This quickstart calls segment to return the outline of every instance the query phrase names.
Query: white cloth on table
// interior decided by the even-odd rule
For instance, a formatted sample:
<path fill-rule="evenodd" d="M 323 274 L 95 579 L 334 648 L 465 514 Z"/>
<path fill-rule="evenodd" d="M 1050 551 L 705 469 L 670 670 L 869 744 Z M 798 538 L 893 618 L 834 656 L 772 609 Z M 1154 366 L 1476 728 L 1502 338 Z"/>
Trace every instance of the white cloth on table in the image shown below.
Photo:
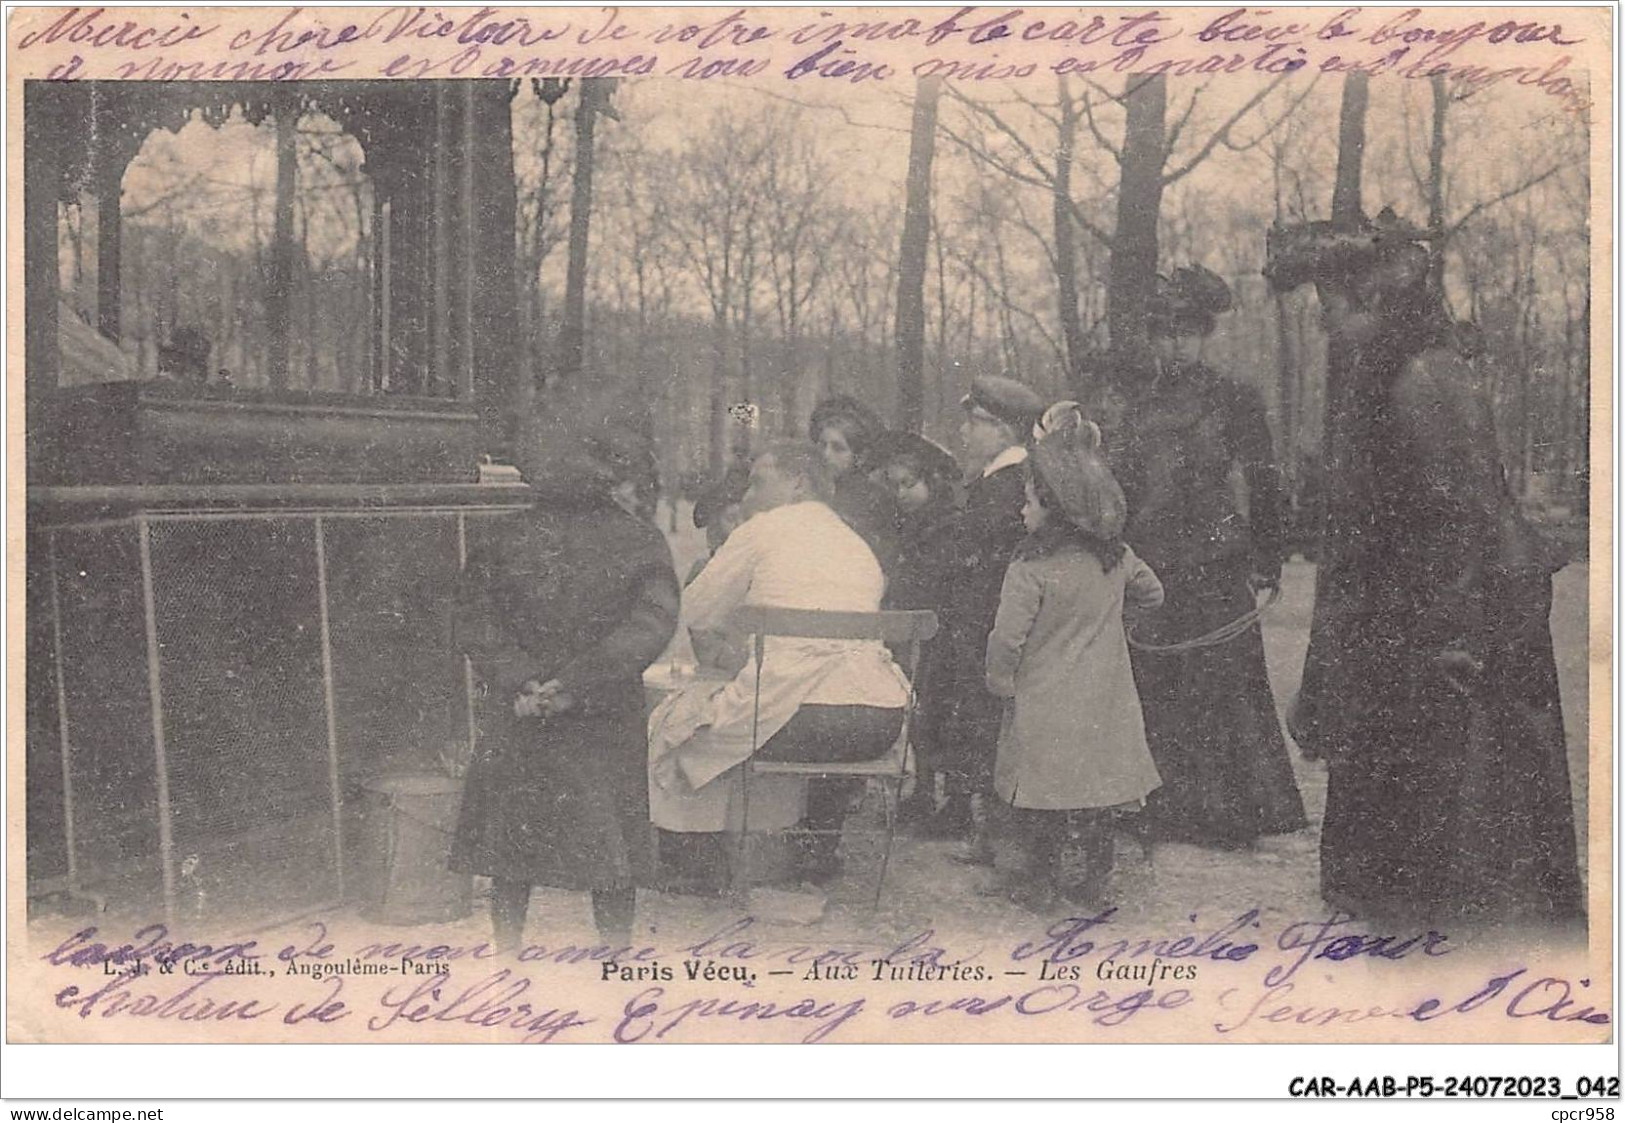
<path fill-rule="evenodd" d="M 738 824 L 738 766 L 783 728 L 803 704 L 904 707 L 910 686 L 882 642 L 770 637 L 766 638 L 758 709 L 755 653 L 735 678 L 726 684 L 704 683 L 666 698 L 652 713 L 649 724 L 651 817 L 657 826 L 674 831 L 718 831 Z M 818 501 L 781 506 L 753 517 L 738 527 L 684 592 L 683 619 L 690 627 L 717 628 L 741 605 L 843 612 L 878 612 L 884 588 L 884 577 L 871 549 L 830 507 Z M 804 784 L 796 777 L 760 777 L 752 781 L 749 810 L 752 827 L 783 829 L 800 818 Z"/>

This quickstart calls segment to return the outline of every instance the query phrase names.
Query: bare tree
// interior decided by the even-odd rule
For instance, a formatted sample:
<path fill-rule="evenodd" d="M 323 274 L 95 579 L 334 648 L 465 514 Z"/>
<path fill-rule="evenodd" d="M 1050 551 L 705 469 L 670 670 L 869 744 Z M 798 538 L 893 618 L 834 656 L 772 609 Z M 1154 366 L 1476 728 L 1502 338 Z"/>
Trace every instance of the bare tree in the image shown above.
<path fill-rule="evenodd" d="M 520 97 L 515 104 L 516 132 L 526 137 L 516 159 L 519 241 L 517 274 L 520 282 L 521 360 L 536 385 L 543 381 L 546 328 L 547 289 L 542 282 L 542 273 L 553 250 L 564 241 L 568 230 L 559 182 L 569 176 L 574 162 L 569 148 L 561 148 L 557 139 L 558 107 L 568 88 L 569 79 L 545 79 L 531 81 L 533 98 Z"/>
<path fill-rule="evenodd" d="M 714 475 L 721 475 L 733 450 L 730 440 L 730 392 L 738 386 L 732 375 L 730 335 L 743 281 L 748 228 L 753 224 L 764 197 L 760 186 L 772 137 L 748 125 L 737 112 L 725 107 L 712 121 L 705 143 L 694 144 L 679 156 L 672 182 L 679 200 L 672 208 L 672 232 L 679 254 L 702 293 L 711 315 L 710 467 Z"/>
<path fill-rule="evenodd" d="M 787 433 L 798 431 L 798 397 L 803 378 L 804 337 L 811 304 L 826 284 L 832 268 L 835 243 L 844 235 L 842 212 L 830 198 L 835 170 L 796 128 L 802 118 L 793 113 L 780 132 L 783 139 L 767 151 L 766 179 L 765 247 L 774 308 L 784 356 L 779 371 L 780 428 Z"/>
<path fill-rule="evenodd" d="M 1163 190 L 1190 174 L 1220 147 L 1241 153 L 1260 144 L 1299 108 L 1308 88 L 1249 138 L 1238 138 L 1236 129 L 1288 77 L 1284 75 L 1261 88 L 1210 130 L 1203 141 L 1181 149 L 1205 88 L 1196 88 L 1170 124 L 1166 75 L 1159 73 L 1127 76 L 1122 94 L 1114 94 L 1092 81 L 1079 101 L 1062 85 L 1056 108 L 1042 106 L 1017 93 L 1014 101 L 1056 129 L 1056 152 L 1073 152 L 1079 115 L 1101 150 L 1109 154 L 1117 166 L 1115 224 L 1110 233 L 1073 198 L 1069 176 L 1075 162 L 1068 160 L 1064 169 L 1025 134 L 1008 112 L 950 89 L 956 102 L 1000 141 L 995 146 L 969 128 L 944 127 L 944 135 L 977 160 L 1017 182 L 1050 191 L 1057 217 L 1064 210 L 1069 221 L 1056 221 L 1056 281 L 1064 335 L 1077 338 L 1075 353 L 1068 342 L 1067 362 L 1075 390 L 1087 392 L 1081 381 L 1092 351 L 1080 319 L 1069 332 L 1066 321 L 1078 301 L 1064 292 L 1063 273 L 1071 272 L 1076 290 L 1076 271 L 1060 248 L 1063 226 L 1089 235 L 1108 250 L 1106 316 L 1110 347 L 1121 364 L 1143 361 L 1146 304 L 1153 289 L 1159 254 L 1158 224 Z M 1122 141 L 1113 143 L 1097 119 L 1097 100 L 1123 110 Z"/>
<path fill-rule="evenodd" d="M 941 92 L 941 79 L 924 77 L 917 83 L 905 194 L 905 213 L 899 257 L 899 284 L 896 313 L 896 332 L 898 344 L 898 366 L 899 426 L 911 432 L 918 432 L 922 426 L 924 405 L 925 279 L 931 223 L 931 173 L 935 147 L 937 106 Z"/>
<path fill-rule="evenodd" d="M 1077 259 L 1077 233 L 1073 215 L 1071 184 L 1077 132 L 1080 114 L 1066 75 L 1057 77 L 1059 111 L 1056 123 L 1057 133 L 1054 180 L 1051 192 L 1054 253 L 1058 315 L 1065 347 L 1069 381 L 1074 388 L 1083 387 L 1087 372 L 1087 346 L 1080 316 Z"/>
<path fill-rule="evenodd" d="M 268 375 L 271 387 L 280 390 L 288 387 L 294 274 L 294 216 L 297 158 L 296 140 L 297 106 L 288 99 L 283 99 L 275 111 L 277 165 L 275 207 L 275 223 L 266 288 L 267 325 L 270 345 Z"/>
<path fill-rule="evenodd" d="M 580 92 L 576 118 L 576 157 L 573 177 L 565 299 L 556 364 L 556 376 L 563 381 L 579 377 L 582 367 L 585 332 L 585 298 L 588 248 L 593 197 L 594 135 L 598 116 L 616 117 L 609 98 L 614 87 L 614 79 L 590 78 L 579 82 Z"/>

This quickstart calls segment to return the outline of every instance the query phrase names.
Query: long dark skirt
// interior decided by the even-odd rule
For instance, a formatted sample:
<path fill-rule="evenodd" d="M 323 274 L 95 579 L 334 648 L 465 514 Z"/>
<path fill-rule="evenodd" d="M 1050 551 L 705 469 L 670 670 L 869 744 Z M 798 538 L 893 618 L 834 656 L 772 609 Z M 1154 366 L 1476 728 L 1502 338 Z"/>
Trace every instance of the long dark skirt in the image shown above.
<path fill-rule="evenodd" d="M 482 750 L 468 776 L 451 859 L 453 868 L 473 873 L 574 890 L 623 888 L 651 884 L 653 847 L 648 801 L 646 732 L 640 691 L 610 713 L 563 716 L 544 720 L 515 718 L 509 708 L 490 705 L 483 714 Z"/>
<path fill-rule="evenodd" d="M 922 645 L 921 658 L 913 679 L 917 702 L 911 723 L 910 738 L 916 758 L 916 770 L 921 777 L 928 777 L 935 773 L 951 771 L 952 759 L 946 751 L 944 742 L 948 732 L 948 721 L 952 711 L 953 697 L 950 688 L 945 644 L 928 641 Z"/>
<path fill-rule="evenodd" d="M 1578 915 L 1582 907 L 1568 762 L 1549 627 L 1550 581 L 1539 579 L 1500 586 L 1487 597 L 1492 608 L 1482 675 L 1469 695 L 1454 690 L 1431 665 L 1430 650 L 1407 641 L 1408 619 L 1370 625 L 1393 633 L 1386 643 L 1370 642 L 1363 663 L 1365 683 L 1342 744 L 1329 754 L 1327 804 L 1321 843 L 1323 892 L 1332 903 L 1356 911 L 1436 918 L 1564 918 Z"/>
<path fill-rule="evenodd" d="M 1004 700 L 987 690 L 982 655 L 972 658 L 958 650 L 940 664 L 941 676 L 932 704 L 933 766 L 950 775 L 950 791 L 961 794 L 991 791 L 998 740 L 1004 714 Z"/>
<path fill-rule="evenodd" d="M 1165 654 L 1131 647 L 1133 668 L 1145 722 L 1148 745 L 1163 782 L 1147 799 L 1148 823 L 1159 838 L 1231 846 L 1242 846 L 1260 837 L 1299 830 L 1308 825 L 1268 680 L 1261 632 L 1256 627 L 1221 645 Z M 1164 606 L 1136 627 L 1135 638 L 1151 644 L 1170 644 L 1201 636 L 1245 614 L 1256 606 L 1244 562 L 1227 561 L 1192 567 L 1157 567 L 1166 595 Z"/>

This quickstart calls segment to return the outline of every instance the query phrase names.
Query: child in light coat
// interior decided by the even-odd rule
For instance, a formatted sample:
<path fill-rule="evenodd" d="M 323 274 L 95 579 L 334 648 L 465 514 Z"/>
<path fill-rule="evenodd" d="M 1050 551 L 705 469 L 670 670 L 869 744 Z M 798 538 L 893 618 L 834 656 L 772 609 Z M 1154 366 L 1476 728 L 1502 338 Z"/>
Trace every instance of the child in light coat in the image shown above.
<path fill-rule="evenodd" d="M 1061 403 L 1046 414 L 1029 462 L 1023 516 L 1029 533 L 1006 572 L 996 621 L 987 644 L 987 685 L 992 692 L 1008 699 L 998 747 L 993 787 L 1014 811 L 1028 850 L 1028 875 L 1010 894 L 1020 903 L 1042 910 L 1061 892 L 1079 904 L 1101 905 L 1112 865 L 1111 817 L 1115 809 L 1136 805 L 1161 782 L 1148 748 L 1123 625 L 1125 605 L 1151 609 L 1162 602 L 1163 589 L 1155 573 L 1121 541 L 1125 510 L 1123 494 L 1099 454 L 1099 431 L 1070 403 Z M 1079 883 L 1063 887 L 1059 859 L 1069 834 L 1077 838 L 1086 869 Z"/>

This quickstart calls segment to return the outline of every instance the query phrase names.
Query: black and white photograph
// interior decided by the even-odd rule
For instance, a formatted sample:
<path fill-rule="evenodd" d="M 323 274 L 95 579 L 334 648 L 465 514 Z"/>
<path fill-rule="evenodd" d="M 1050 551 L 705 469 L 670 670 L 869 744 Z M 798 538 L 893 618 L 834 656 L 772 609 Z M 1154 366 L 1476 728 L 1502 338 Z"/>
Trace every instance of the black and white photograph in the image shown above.
<path fill-rule="evenodd" d="M 1612 469 L 1612 11 L 1307 7 L 1303 9 L 22 9 L 10 17 L 9 201 L 8 1038 L 15 1043 L 1576 1043 L 1613 1041 Z M 1498 1064 L 1506 1097 L 1619 1095 L 1542 1065 Z M 1281 1079 L 1253 1095 L 1338 1096 Z"/>

